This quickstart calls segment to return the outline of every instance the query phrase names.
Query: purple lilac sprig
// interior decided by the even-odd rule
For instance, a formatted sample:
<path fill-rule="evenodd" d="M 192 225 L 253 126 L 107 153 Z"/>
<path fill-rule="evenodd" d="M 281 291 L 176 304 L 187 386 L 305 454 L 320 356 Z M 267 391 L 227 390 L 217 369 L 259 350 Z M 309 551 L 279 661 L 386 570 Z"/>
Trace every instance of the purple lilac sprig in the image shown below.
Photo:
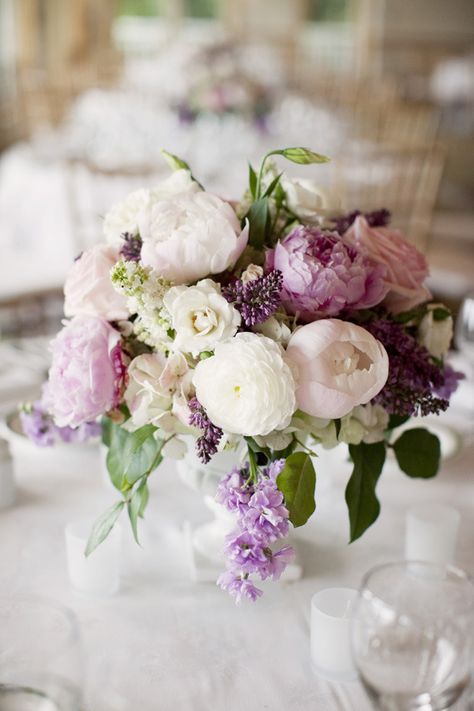
<path fill-rule="evenodd" d="M 283 276 L 280 270 L 272 270 L 267 274 L 245 283 L 241 280 L 237 280 L 225 287 L 222 292 L 224 296 L 240 313 L 245 326 L 250 327 L 264 322 L 275 313 L 281 304 L 281 292 L 283 284 Z"/>
<path fill-rule="evenodd" d="M 120 254 L 125 260 L 139 262 L 141 257 L 142 241 L 140 236 L 125 232 L 121 236 L 124 242 L 120 250 Z"/>
<path fill-rule="evenodd" d="M 41 401 L 38 401 L 20 411 L 19 415 L 22 429 L 25 436 L 32 441 L 38 446 L 43 447 L 50 447 L 55 445 L 59 441 L 66 443 L 82 443 L 92 438 L 98 437 L 101 432 L 101 425 L 97 422 L 86 422 L 76 428 L 67 427 L 60 427 L 55 424 L 53 418 L 42 406 Z"/>
<path fill-rule="evenodd" d="M 212 423 L 198 399 L 195 397 L 190 400 L 188 404 L 191 411 L 191 415 L 189 419 L 189 424 L 202 430 L 203 434 L 196 440 L 196 452 L 199 458 L 203 463 L 207 464 L 215 453 L 218 451 L 218 446 L 223 434 L 223 430 Z"/>
<path fill-rule="evenodd" d="M 239 603 L 245 598 L 254 601 L 263 594 L 261 589 L 256 586 L 249 576 L 256 575 L 262 580 L 270 578 L 277 580 L 294 557 L 294 549 L 287 545 L 274 552 L 272 545 L 277 541 L 287 536 L 289 528 L 289 513 L 284 504 L 283 495 L 277 487 L 276 478 L 284 466 L 285 460 L 278 460 L 265 468 L 255 482 L 252 478 L 248 465 L 241 468 L 234 467 L 223 479 L 219 485 L 216 496 L 216 500 L 238 516 L 235 530 L 226 538 L 225 553 L 227 570 L 218 577 L 217 584 L 226 591 Z"/>
<path fill-rule="evenodd" d="M 359 209 L 332 220 L 338 233 L 342 235 L 349 229 L 359 215 L 363 215 L 370 227 L 383 227 L 387 226 L 390 220 L 391 216 L 390 212 L 387 209 L 383 208 L 372 212 L 362 213 Z"/>
<path fill-rule="evenodd" d="M 420 415 L 436 414 L 447 409 L 449 402 L 444 395 L 443 388 L 446 384 L 446 377 L 449 373 L 433 361 L 428 350 L 417 342 L 416 338 L 408 333 L 401 325 L 388 320 L 380 319 L 364 324 L 365 328 L 385 346 L 389 359 L 389 374 L 386 384 L 379 394 L 374 398 L 374 402 L 381 405 L 389 414 L 406 415 Z"/>

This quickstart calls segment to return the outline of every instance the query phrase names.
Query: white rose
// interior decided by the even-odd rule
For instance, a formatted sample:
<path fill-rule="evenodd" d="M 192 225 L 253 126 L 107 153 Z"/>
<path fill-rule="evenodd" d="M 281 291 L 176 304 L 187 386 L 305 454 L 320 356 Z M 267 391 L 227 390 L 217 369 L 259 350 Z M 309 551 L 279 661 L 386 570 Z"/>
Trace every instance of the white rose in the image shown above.
<path fill-rule="evenodd" d="M 433 311 L 438 308 L 445 310 L 445 307 L 441 304 L 430 304 L 428 307 L 429 310 L 423 318 L 418 329 L 418 339 L 421 345 L 427 348 L 431 355 L 437 358 L 443 358 L 447 353 L 453 337 L 453 320 L 450 315 L 440 321 L 434 318 Z"/>
<path fill-rule="evenodd" d="M 200 189 L 196 182 L 192 180 L 190 171 L 182 169 L 174 172 L 166 179 L 160 183 L 153 189 L 140 189 L 131 193 L 122 201 L 114 205 L 105 217 L 103 227 L 106 238 L 108 242 L 120 247 L 122 243 L 121 235 L 125 232 L 137 235 L 139 231 L 139 218 L 142 212 L 151 205 L 162 200 L 169 199 L 178 194 L 200 191 Z"/>
<path fill-rule="evenodd" d="M 128 370 L 129 382 L 124 397 L 131 414 L 131 421 L 129 429 L 137 429 L 147 424 L 152 424 L 169 433 L 190 431 L 189 422 L 190 412 L 187 406 L 187 397 L 191 395 L 192 387 L 191 380 L 192 374 L 183 355 L 178 353 L 167 358 L 163 353 L 157 352 L 153 354 L 146 354 L 136 357 L 131 363 Z"/>
<path fill-rule="evenodd" d="M 250 264 L 242 274 L 241 277 L 241 281 L 245 284 L 255 280 L 263 276 L 264 272 L 262 267 L 254 264 Z"/>
<path fill-rule="evenodd" d="M 183 286 L 171 287 L 164 297 L 163 303 L 170 315 L 172 327 L 175 331 L 174 347 L 184 353 L 190 353 L 195 357 L 204 351 L 213 350 L 218 342 L 226 340 L 234 336 L 241 322 L 240 313 L 220 294 L 220 286 L 208 278 L 199 282 L 194 286 Z"/>
<path fill-rule="evenodd" d="M 273 431 L 286 428 L 289 424 L 296 406 L 295 395 L 295 382 L 291 371 L 283 357 L 284 353 L 280 346 L 268 338 L 252 333 L 239 333 L 230 341 L 216 345 L 215 355 L 198 363 L 194 372 L 193 382 L 196 389 L 196 395 L 214 424 L 220 427 L 226 432 L 247 436 L 266 435 Z"/>
<path fill-rule="evenodd" d="M 191 283 L 212 274 L 223 272 L 237 261 L 248 241 L 248 226 L 241 230 L 239 221 L 231 206 L 216 196 L 206 192 L 180 194 L 173 198 L 150 204 L 140 217 L 139 226 L 143 244 L 141 252 L 141 261 L 154 269 L 163 277 L 177 284 Z"/>
<path fill-rule="evenodd" d="M 292 212 L 303 221 L 318 223 L 324 221 L 324 218 L 334 216 L 340 209 L 340 200 L 329 192 L 318 187 L 312 180 L 301 178 L 290 178 L 285 176 L 282 180 L 282 186 L 286 193 L 288 206 Z"/>
<path fill-rule="evenodd" d="M 360 444 L 361 441 L 368 444 L 378 442 L 384 440 L 384 433 L 389 421 L 389 414 L 379 405 L 366 404 L 357 406 L 348 414 L 341 419 L 341 425 L 339 435 L 339 440 L 348 444 Z"/>

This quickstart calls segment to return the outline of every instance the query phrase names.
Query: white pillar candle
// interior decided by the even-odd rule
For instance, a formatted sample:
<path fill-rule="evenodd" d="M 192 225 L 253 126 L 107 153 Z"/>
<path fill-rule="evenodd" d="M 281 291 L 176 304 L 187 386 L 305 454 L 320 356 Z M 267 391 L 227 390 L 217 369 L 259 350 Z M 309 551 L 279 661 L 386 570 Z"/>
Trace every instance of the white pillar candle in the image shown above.
<path fill-rule="evenodd" d="M 16 496 L 13 463 L 8 442 L 0 438 L 0 509 L 6 509 L 14 504 Z"/>
<path fill-rule="evenodd" d="M 65 535 L 68 571 L 71 585 L 79 591 L 99 595 L 112 595 L 118 591 L 120 584 L 121 538 L 121 531 L 120 526 L 116 524 L 106 539 L 86 558 L 85 553 L 85 548 L 92 529 L 92 522 L 81 521 L 68 524 L 65 529 Z"/>
<path fill-rule="evenodd" d="M 454 508 L 440 504 L 427 504 L 408 509 L 406 517 L 405 558 L 409 560 L 425 561 L 445 565 L 453 562 L 460 517 L 459 512 Z"/>
<path fill-rule="evenodd" d="M 349 681 L 355 679 L 357 675 L 352 659 L 350 639 L 350 620 L 352 608 L 357 595 L 357 590 L 341 587 L 321 590 L 313 596 L 311 603 L 311 657 L 313 669 L 317 674 L 334 681 Z"/>

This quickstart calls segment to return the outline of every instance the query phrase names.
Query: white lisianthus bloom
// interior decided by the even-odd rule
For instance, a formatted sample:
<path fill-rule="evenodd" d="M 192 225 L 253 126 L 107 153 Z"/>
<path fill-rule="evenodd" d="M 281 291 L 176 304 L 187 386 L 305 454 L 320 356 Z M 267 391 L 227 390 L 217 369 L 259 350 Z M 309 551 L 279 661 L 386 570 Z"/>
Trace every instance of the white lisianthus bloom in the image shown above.
<path fill-rule="evenodd" d="M 451 315 L 448 315 L 444 318 L 438 320 L 434 318 L 434 310 L 439 309 L 444 311 L 447 309 L 441 304 L 428 304 L 428 311 L 423 318 L 418 328 L 418 340 L 429 352 L 433 356 L 437 358 L 444 358 L 447 353 L 453 337 L 453 320 Z"/>
<path fill-rule="evenodd" d="M 303 221 L 317 223 L 324 222 L 324 218 L 336 215 L 340 209 L 340 200 L 328 191 L 324 190 L 319 187 L 310 179 L 298 178 L 291 178 L 287 176 L 282 178 L 281 183 L 287 197 L 287 205 L 292 212 Z"/>
<path fill-rule="evenodd" d="M 384 432 L 388 425 L 389 420 L 389 416 L 382 406 L 378 405 L 374 405 L 370 404 L 357 406 L 347 415 L 341 419 L 341 425 L 339 435 L 339 441 L 356 445 L 362 442 L 369 444 L 384 440 Z"/>
<path fill-rule="evenodd" d="M 163 303 L 170 315 L 171 326 L 176 331 L 173 347 L 184 353 L 190 353 L 196 357 L 203 351 L 214 350 L 216 344 L 234 336 L 241 322 L 241 317 L 239 313 L 221 294 L 220 285 L 209 279 L 200 281 L 194 286 L 180 286 L 172 287 L 164 296 Z"/>
<path fill-rule="evenodd" d="M 151 354 L 146 354 L 136 357 L 131 363 L 128 370 L 129 382 L 124 397 L 131 414 L 129 429 L 137 429 L 147 424 L 152 424 L 168 433 L 188 433 L 193 429 L 188 426 L 190 414 L 187 402 L 192 393 L 192 375 L 185 358 L 182 354 L 178 353 L 172 355 L 167 358 L 162 352 Z"/>
<path fill-rule="evenodd" d="M 230 204 L 207 192 L 201 191 L 183 193 L 171 198 L 152 203 L 147 208 L 140 216 L 139 228 L 143 243 L 141 251 L 141 260 L 144 265 L 152 267 L 161 276 L 177 284 L 191 283 L 212 274 L 218 274 L 233 266 L 245 248 L 248 240 L 248 225 L 242 230 L 238 219 Z"/>
<path fill-rule="evenodd" d="M 169 199 L 178 194 L 196 192 L 200 190 L 198 184 L 192 180 L 189 170 L 180 169 L 174 172 L 153 189 L 140 189 L 131 193 L 122 201 L 114 205 L 105 217 L 103 227 L 107 242 L 121 247 L 122 241 L 121 235 L 126 232 L 136 236 L 139 231 L 139 220 L 141 213 L 152 205 L 159 201 Z"/>
<path fill-rule="evenodd" d="M 291 369 L 284 360 L 284 352 L 278 344 L 263 336 L 252 333 L 239 333 L 229 341 L 217 344 L 214 356 L 199 362 L 194 372 L 193 383 L 196 389 L 196 396 L 205 409 L 212 422 L 226 432 L 247 436 L 266 435 L 275 430 L 285 429 L 289 424 L 296 407 L 295 392 L 295 383 Z"/>

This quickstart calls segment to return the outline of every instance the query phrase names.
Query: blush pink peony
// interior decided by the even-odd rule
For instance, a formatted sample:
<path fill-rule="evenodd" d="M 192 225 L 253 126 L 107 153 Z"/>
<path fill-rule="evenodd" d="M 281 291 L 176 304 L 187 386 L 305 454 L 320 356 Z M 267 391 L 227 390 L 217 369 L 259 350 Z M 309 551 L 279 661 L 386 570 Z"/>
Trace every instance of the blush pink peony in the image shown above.
<path fill-rule="evenodd" d="M 48 400 L 47 406 L 58 426 L 76 427 L 85 422 L 92 421 L 117 405 L 123 384 L 124 371 L 121 354 L 119 333 L 105 321 L 94 317 L 78 316 L 68 322 L 51 343 L 52 363 L 49 373 Z"/>
<path fill-rule="evenodd" d="M 83 316 L 92 316 L 111 321 L 123 320 L 129 317 L 126 298 L 123 294 L 117 292 L 114 288 L 110 278 L 110 271 L 118 259 L 118 251 L 110 245 L 99 244 L 84 252 L 71 268 L 67 277 L 64 289 L 65 298 L 64 309 L 66 317 Z"/>
<path fill-rule="evenodd" d="M 381 391 L 388 377 L 389 363 L 387 354 L 382 344 L 363 328 L 351 323 L 335 319 L 325 319 L 306 325 L 295 331 L 290 339 L 286 353 L 287 360 L 295 366 L 297 387 L 296 394 L 297 406 L 304 412 L 315 417 L 335 419 L 348 414 L 355 406 L 367 403 Z"/>
<path fill-rule="evenodd" d="M 406 311 L 431 298 L 431 294 L 423 283 L 429 273 L 428 266 L 425 257 L 412 245 L 408 242 L 399 231 L 385 227 L 370 227 L 366 219 L 362 216 L 358 216 L 351 227 L 346 231 L 343 238 L 345 242 L 354 246 L 367 255 L 370 259 L 386 268 L 385 282 L 388 292 L 383 303 L 391 313 L 400 313 Z"/>

